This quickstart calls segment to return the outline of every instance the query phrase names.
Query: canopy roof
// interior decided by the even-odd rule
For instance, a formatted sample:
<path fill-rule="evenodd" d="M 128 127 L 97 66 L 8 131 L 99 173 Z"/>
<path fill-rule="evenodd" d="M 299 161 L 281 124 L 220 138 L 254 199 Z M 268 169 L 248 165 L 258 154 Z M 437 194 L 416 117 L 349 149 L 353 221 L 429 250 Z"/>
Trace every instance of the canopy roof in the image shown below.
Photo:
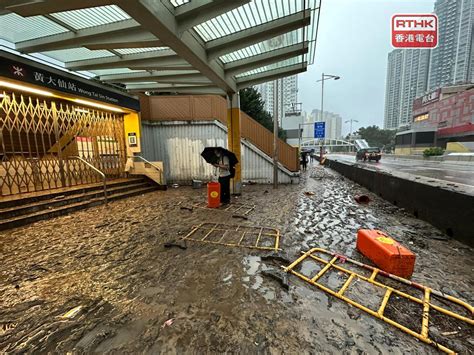
<path fill-rule="evenodd" d="M 96 77 L 103 82 L 123 85 L 129 92 L 166 92 L 231 94 L 242 88 L 306 71 L 307 65 L 313 64 L 321 0 L 109 0 L 0 0 L 0 39 L 12 44 L 16 50 L 22 53 L 38 53 L 58 61 L 67 69 Z"/>

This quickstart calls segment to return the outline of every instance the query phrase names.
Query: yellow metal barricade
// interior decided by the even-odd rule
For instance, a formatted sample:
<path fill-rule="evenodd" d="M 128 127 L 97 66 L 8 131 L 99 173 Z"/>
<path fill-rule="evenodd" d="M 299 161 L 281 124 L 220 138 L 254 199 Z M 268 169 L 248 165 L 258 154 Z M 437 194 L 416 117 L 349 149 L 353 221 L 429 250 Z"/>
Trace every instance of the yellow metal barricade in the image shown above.
<path fill-rule="evenodd" d="M 278 251 L 279 247 L 280 233 L 278 229 L 258 226 L 230 225 L 215 223 L 203 223 L 191 228 L 192 229 L 181 239 L 205 243 L 215 244 L 233 247 L 238 247 L 265 250 Z"/>
<path fill-rule="evenodd" d="M 454 351 L 440 344 L 429 337 L 429 316 L 430 308 L 456 319 L 465 322 L 470 325 L 474 325 L 474 307 L 463 301 L 451 296 L 430 288 L 400 277 L 385 272 L 381 270 L 346 257 L 320 248 L 315 248 L 301 254 L 303 255 L 287 267 L 282 268 L 287 272 L 290 272 L 301 279 L 346 302 L 394 326 L 428 344 L 432 345 L 447 353 L 454 354 Z M 421 332 L 416 332 L 384 315 L 385 310 L 390 298 L 394 294 L 404 298 L 412 302 L 422 305 L 423 309 L 421 318 Z M 353 300 L 345 295 L 350 287 L 358 280 L 365 281 L 385 291 L 384 296 L 378 309 L 373 310 Z M 317 282 L 323 275 L 331 269 L 335 269 L 348 277 L 347 279 L 339 290 L 333 290 L 326 286 Z M 377 280 L 378 275 L 389 278 L 413 287 L 423 292 L 423 298 L 418 298 L 384 284 Z M 302 262 L 308 258 L 324 265 L 324 266 L 314 277 L 309 277 L 295 270 Z M 437 305 L 433 304 L 430 298 L 432 295 L 452 303 L 465 309 L 469 317 L 459 314 Z M 367 277 L 347 269 L 340 266 L 343 263 L 350 263 L 367 270 L 371 270 L 371 276 Z M 332 259 L 326 260 L 320 257 L 324 255 L 328 256 Z"/>

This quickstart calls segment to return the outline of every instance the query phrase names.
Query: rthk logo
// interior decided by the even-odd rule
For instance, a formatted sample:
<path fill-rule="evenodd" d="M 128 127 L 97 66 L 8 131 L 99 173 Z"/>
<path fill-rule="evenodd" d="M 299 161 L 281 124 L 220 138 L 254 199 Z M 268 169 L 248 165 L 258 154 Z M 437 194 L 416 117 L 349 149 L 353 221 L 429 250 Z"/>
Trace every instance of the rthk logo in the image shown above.
<path fill-rule="evenodd" d="M 398 48 L 435 48 L 438 43 L 438 19 L 436 15 L 432 14 L 397 14 L 392 16 L 391 29 L 392 27 L 391 36 L 392 36 L 391 41 L 393 47 Z"/>

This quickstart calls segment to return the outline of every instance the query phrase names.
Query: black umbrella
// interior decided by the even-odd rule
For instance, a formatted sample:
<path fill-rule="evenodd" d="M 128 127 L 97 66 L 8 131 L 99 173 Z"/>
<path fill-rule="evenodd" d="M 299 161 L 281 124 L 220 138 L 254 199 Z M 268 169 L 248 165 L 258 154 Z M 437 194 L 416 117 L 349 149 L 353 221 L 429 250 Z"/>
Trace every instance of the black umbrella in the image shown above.
<path fill-rule="evenodd" d="M 234 153 L 222 147 L 206 147 L 201 154 L 201 156 L 205 159 L 207 163 L 211 164 L 215 164 L 219 163 L 219 156 L 216 155 L 216 151 L 220 151 L 221 152 L 221 156 L 227 156 L 229 159 L 229 165 L 233 166 L 237 164 L 238 163 L 238 159 L 236 157 Z"/>

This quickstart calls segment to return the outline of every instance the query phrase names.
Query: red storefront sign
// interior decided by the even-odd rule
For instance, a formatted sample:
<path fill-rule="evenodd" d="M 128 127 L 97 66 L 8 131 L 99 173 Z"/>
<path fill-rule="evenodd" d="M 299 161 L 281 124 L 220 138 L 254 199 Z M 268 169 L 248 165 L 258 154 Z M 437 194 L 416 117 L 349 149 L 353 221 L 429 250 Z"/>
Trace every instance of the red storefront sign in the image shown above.
<path fill-rule="evenodd" d="M 392 16 L 391 27 L 391 38 L 392 46 L 396 48 L 435 48 L 438 43 L 438 19 L 436 15 L 432 14 L 396 14 Z"/>

